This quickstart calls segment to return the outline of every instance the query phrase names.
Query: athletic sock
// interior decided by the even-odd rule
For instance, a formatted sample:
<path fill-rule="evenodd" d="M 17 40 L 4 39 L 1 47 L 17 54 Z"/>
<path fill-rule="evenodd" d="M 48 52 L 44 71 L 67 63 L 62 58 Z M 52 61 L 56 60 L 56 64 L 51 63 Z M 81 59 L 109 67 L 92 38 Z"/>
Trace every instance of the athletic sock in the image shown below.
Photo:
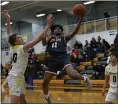
<path fill-rule="evenodd" d="M 48 99 L 50 95 L 49 93 L 45 95 L 45 98 Z"/>
<path fill-rule="evenodd" d="M 87 80 L 86 76 L 84 76 L 84 82 L 88 81 Z"/>

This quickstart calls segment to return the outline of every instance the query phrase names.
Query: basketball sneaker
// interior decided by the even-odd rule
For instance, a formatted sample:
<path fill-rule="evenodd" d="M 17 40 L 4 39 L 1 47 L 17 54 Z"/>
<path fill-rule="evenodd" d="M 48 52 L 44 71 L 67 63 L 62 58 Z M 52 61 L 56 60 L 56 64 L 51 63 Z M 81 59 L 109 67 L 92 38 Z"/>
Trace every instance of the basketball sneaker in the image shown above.
<path fill-rule="evenodd" d="M 91 81 L 85 73 L 84 76 L 86 78 L 86 82 L 85 80 L 84 83 L 87 88 L 88 89 L 92 89 L 92 85 Z"/>
<path fill-rule="evenodd" d="M 46 97 L 45 95 L 45 98 L 47 102 L 47 104 L 52 104 L 51 99 L 51 95 L 50 94 Z"/>

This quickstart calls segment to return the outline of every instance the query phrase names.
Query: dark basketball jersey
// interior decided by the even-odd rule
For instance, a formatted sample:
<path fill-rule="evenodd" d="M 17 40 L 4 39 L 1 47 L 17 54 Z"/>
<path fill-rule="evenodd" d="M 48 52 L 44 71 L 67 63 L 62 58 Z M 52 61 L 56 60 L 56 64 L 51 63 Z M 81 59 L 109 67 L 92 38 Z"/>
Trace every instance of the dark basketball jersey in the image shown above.
<path fill-rule="evenodd" d="M 69 61 L 69 55 L 67 53 L 66 49 L 67 47 L 66 42 L 64 38 L 64 36 L 62 37 L 54 37 L 50 39 L 47 45 L 46 51 L 50 54 L 55 61 L 61 62 L 65 62 Z"/>
<path fill-rule="evenodd" d="M 47 48 L 47 52 L 49 52 L 49 54 L 62 53 L 67 53 L 66 48 L 67 47 L 66 42 L 64 38 L 65 37 L 53 37 L 53 39 L 52 37 L 48 43 Z"/>

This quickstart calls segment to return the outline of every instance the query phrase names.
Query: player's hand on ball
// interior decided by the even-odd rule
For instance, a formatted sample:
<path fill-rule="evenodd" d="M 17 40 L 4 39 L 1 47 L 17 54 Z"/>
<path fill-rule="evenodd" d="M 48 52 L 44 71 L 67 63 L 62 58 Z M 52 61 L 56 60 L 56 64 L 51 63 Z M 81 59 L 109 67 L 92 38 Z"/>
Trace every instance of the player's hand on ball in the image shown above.
<path fill-rule="evenodd" d="M 54 18 L 52 14 L 49 14 L 47 18 L 47 23 L 48 25 L 52 25 L 52 23 L 54 19 Z"/>
<path fill-rule="evenodd" d="M 4 14 L 6 18 L 10 18 L 10 15 L 9 15 L 7 10 L 4 10 Z"/>

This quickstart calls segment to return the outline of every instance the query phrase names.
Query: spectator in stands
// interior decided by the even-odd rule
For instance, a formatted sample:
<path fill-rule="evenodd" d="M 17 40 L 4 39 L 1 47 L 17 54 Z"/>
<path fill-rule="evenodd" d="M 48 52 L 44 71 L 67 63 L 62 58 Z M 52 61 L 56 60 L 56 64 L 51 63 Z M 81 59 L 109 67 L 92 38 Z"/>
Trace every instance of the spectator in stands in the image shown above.
<path fill-rule="evenodd" d="M 69 54 L 71 55 L 75 55 L 73 54 L 78 55 L 78 53 L 77 49 L 75 49 L 73 48 L 71 53 Z"/>
<path fill-rule="evenodd" d="M 75 45 L 74 43 L 74 48 L 82 49 L 83 47 L 83 45 L 80 40 L 78 43 L 77 39 Z"/>
<path fill-rule="evenodd" d="M 74 49 L 76 46 L 79 47 L 79 44 L 77 40 L 76 41 L 74 45 Z"/>
<path fill-rule="evenodd" d="M 103 43 L 105 50 L 105 52 L 109 50 L 110 48 L 110 46 L 108 42 L 104 39 L 103 38 Z"/>
<path fill-rule="evenodd" d="M 104 76 L 105 66 L 97 62 L 93 62 L 92 65 L 93 63 L 92 67 L 93 66 L 92 68 L 96 73 L 94 77 L 96 78 L 94 79 L 104 79 Z"/>
<path fill-rule="evenodd" d="M 89 40 L 85 40 L 85 43 L 84 47 L 86 50 L 89 46 L 90 48 L 90 45 L 88 41 Z"/>
<path fill-rule="evenodd" d="M 77 67 L 78 61 L 78 55 L 74 52 L 72 52 L 70 58 L 70 60 L 74 69 Z"/>
<path fill-rule="evenodd" d="M 100 53 L 98 52 L 103 52 L 103 45 L 101 41 L 101 37 L 99 36 L 98 35 L 97 47 L 97 52 Z"/>
<path fill-rule="evenodd" d="M 92 50 L 93 49 L 97 48 L 97 43 L 95 38 L 93 37 L 92 36 L 91 45 Z"/>
<path fill-rule="evenodd" d="M 110 18 L 110 14 L 109 16 L 108 12 L 105 12 L 104 14 L 104 18 L 106 18 L 106 29 L 109 30 L 110 30 L 111 26 L 109 18 Z"/>
<path fill-rule="evenodd" d="M 79 54 L 78 57 L 78 63 L 77 63 L 79 66 L 80 62 L 84 62 L 85 60 L 83 56 L 84 55 Z"/>
<path fill-rule="evenodd" d="M 78 49 L 83 49 L 83 43 L 82 45 L 81 41 L 79 41 L 79 45 Z"/>
<path fill-rule="evenodd" d="M 98 41 L 101 42 L 101 38 L 102 37 L 98 36 Z"/>
<path fill-rule="evenodd" d="M 93 59 L 96 55 L 97 49 L 97 43 L 95 38 L 93 36 L 92 38 L 90 46 L 91 44 L 91 50 L 90 54 L 91 52 L 90 56 L 91 58 L 89 59 Z"/>
<path fill-rule="evenodd" d="M 80 52 L 80 51 L 76 45 L 75 49 L 73 49 L 70 55 L 70 59 L 73 67 L 75 69 L 80 62 L 83 61 L 83 56 L 81 54 L 84 52 Z"/>
<path fill-rule="evenodd" d="M 28 64 L 32 64 L 36 62 L 37 58 L 36 54 L 35 53 L 34 48 L 30 48 L 28 52 L 29 54 L 28 60 Z"/>
<path fill-rule="evenodd" d="M 83 57 L 85 61 L 87 61 L 91 58 L 89 58 L 91 52 L 91 48 L 89 43 L 88 40 L 85 40 L 84 50 L 83 53 Z"/>

